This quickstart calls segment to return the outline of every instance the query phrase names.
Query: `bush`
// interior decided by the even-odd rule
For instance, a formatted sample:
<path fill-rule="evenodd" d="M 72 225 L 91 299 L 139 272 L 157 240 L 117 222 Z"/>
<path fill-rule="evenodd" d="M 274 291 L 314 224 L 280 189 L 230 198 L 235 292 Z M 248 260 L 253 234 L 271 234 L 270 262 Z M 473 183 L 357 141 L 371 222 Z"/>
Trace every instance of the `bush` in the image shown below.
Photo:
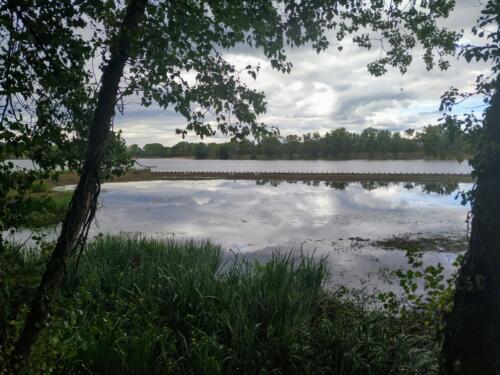
<path fill-rule="evenodd" d="M 33 193 L 45 193 L 49 191 L 50 191 L 50 189 L 47 183 L 43 181 L 35 181 L 31 186 L 30 191 Z"/>
<path fill-rule="evenodd" d="M 32 209 L 23 221 L 23 226 L 25 227 L 34 229 L 57 225 L 63 220 L 66 213 L 72 197 L 72 192 L 55 192 L 50 194 L 44 194 L 40 196 L 32 196 L 31 199 Z"/>
<path fill-rule="evenodd" d="M 264 264 L 251 263 L 242 258 L 225 258 L 221 248 L 208 242 L 177 242 L 125 236 L 101 236 L 88 245 L 81 259 L 79 271 L 68 279 L 47 328 L 43 331 L 31 360 L 29 374 L 156 374 L 219 373 L 332 374 L 432 374 L 436 368 L 436 343 L 408 322 L 374 309 L 371 301 L 345 289 L 332 294 L 323 288 L 327 275 L 325 260 L 292 253 L 274 253 L 270 261 Z"/>

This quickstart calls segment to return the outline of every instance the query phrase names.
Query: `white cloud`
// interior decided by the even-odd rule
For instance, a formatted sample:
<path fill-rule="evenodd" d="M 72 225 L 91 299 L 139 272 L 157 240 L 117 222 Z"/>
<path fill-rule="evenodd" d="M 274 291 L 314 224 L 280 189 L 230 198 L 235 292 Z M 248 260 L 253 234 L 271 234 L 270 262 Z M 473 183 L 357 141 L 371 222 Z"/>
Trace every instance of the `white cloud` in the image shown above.
<path fill-rule="evenodd" d="M 371 77 L 365 66 L 378 57 L 379 50 L 362 50 L 349 43 L 343 43 L 343 51 L 332 48 L 319 55 L 311 49 L 305 48 L 290 50 L 288 55 L 294 66 L 291 74 L 283 74 L 273 70 L 262 54 L 243 46 L 226 53 L 225 58 L 239 68 L 260 64 L 261 70 L 256 80 L 244 74 L 242 78 L 252 88 L 265 92 L 269 110 L 259 119 L 270 125 L 278 127 L 283 135 L 294 133 L 301 134 L 314 131 L 324 132 L 343 125 L 350 130 L 359 131 L 369 126 L 398 130 L 414 127 L 418 128 L 434 121 L 440 116 L 438 112 L 440 95 L 452 85 L 463 89 L 472 88 L 477 75 L 488 70 L 488 66 L 480 63 L 469 64 L 462 60 L 452 59 L 450 69 L 444 72 L 437 70 L 427 71 L 421 59 L 421 53 L 415 51 L 413 63 L 404 76 L 397 71 L 390 71 L 382 77 Z M 146 110 L 134 105 L 122 118 L 116 118 L 116 126 L 122 129 L 127 143 L 143 143 L 158 142 L 171 146 L 182 139 L 174 133 L 176 128 L 183 128 L 185 120 L 171 110 L 165 111 L 158 108 Z M 453 15 L 443 23 L 450 28 L 467 30 L 463 41 L 474 40 L 469 31 L 480 11 L 477 0 L 459 0 Z M 189 136 L 188 141 L 197 141 L 196 136 Z M 221 141 L 220 137 L 208 141 Z"/>

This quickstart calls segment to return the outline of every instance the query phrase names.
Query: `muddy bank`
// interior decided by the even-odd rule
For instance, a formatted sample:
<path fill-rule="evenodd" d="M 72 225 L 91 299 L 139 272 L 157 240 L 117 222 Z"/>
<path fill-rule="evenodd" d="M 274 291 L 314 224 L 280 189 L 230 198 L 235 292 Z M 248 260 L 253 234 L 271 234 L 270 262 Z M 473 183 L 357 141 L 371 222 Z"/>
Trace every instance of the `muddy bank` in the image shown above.
<path fill-rule="evenodd" d="M 153 172 L 149 170 L 133 170 L 122 176 L 112 178 L 109 182 L 149 181 L 160 180 L 196 180 L 217 179 L 240 180 L 301 181 L 324 181 L 347 182 L 365 182 L 369 181 L 382 182 L 414 182 L 437 183 L 448 183 L 473 182 L 472 176 L 465 174 L 447 174 L 437 173 L 421 174 L 389 173 L 318 173 L 314 172 L 310 173 L 272 172 L 159 172 Z M 60 185 L 77 183 L 78 179 L 77 175 L 73 173 L 69 173 L 61 176 L 57 184 Z"/>

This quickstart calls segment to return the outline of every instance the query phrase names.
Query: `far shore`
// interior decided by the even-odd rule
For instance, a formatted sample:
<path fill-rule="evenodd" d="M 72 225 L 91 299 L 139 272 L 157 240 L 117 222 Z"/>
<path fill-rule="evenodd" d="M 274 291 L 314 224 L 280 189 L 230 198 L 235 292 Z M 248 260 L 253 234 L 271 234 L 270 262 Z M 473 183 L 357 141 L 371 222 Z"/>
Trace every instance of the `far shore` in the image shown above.
<path fill-rule="evenodd" d="M 226 159 L 214 158 L 197 158 L 193 156 L 165 156 L 143 155 L 131 155 L 131 158 L 135 160 L 146 159 L 185 159 L 201 161 L 236 161 L 240 160 L 265 161 L 342 161 L 358 160 L 379 161 L 411 161 L 415 160 L 438 161 L 449 161 L 466 162 L 472 158 L 473 155 L 465 154 L 459 159 L 454 155 L 447 155 L 444 157 L 439 157 L 430 155 L 420 152 L 401 152 L 397 154 L 389 153 L 364 153 L 350 154 L 347 156 L 342 155 L 334 158 L 302 158 L 298 157 L 288 158 L 266 158 L 262 157 L 254 158 L 235 158 L 231 157 Z M 28 161 L 31 159 L 25 158 L 8 158 L 5 160 Z"/>

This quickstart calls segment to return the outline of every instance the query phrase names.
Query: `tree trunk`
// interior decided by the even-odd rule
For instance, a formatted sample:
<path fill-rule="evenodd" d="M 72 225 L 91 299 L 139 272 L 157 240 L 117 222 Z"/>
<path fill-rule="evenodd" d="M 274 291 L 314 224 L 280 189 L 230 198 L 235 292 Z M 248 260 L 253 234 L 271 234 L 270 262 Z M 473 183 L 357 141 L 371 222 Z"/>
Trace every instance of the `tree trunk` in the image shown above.
<path fill-rule="evenodd" d="M 145 11 L 146 0 L 130 0 L 126 8 L 126 12 L 118 33 L 110 46 L 110 58 L 104 67 L 97 104 L 90 127 L 86 159 L 79 182 L 75 190 L 58 239 L 54 250 L 47 264 L 45 272 L 39 285 L 29 313 L 21 334 L 12 353 L 9 368 L 12 373 L 19 373 L 26 363 L 32 348 L 44 324 L 51 304 L 57 297 L 58 292 L 65 275 L 67 259 L 75 247 L 83 227 L 91 212 L 91 207 L 98 195 L 100 183 L 99 176 L 99 169 L 104 156 L 112 119 L 115 113 L 115 106 L 119 85 L 126 62 L 129 57 L 131 40 L 138 30 L 139 21 Z"/>
<path fill-rule="evenodd" d="M 500 373 L 500 77 L 496 77 L 494 92 L 490 105 L 485 114 L 484 133 L 474 164 L 477 179 L 472 202 L 472 222 L 470 244 L 458 277 L 453 310 L 445 319 L 445 332 L 442 353 L 442 373 L 465 375 L 487 375 Z"/>

